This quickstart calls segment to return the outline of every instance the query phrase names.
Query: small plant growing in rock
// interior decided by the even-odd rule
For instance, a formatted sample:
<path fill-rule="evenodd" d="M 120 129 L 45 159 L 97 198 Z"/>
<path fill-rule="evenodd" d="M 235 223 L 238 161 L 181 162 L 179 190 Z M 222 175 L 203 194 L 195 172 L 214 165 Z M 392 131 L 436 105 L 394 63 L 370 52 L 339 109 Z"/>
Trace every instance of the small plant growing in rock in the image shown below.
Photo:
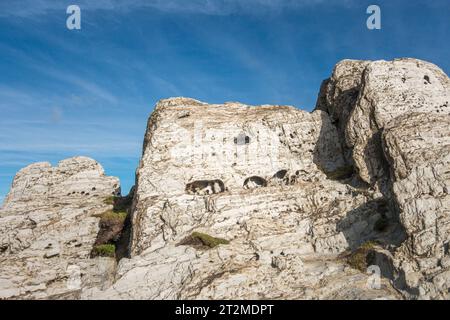
<path fill-rule="evenodd" d="M 116 212 L 112 210 L 108 210 L 100 215 L 101 221 L 100 219 L 100 224 L 105 223 L 110 223 L 108 222 L 115 223 L 123 223 L 125 220 L 127 216 L 127 212 L 123 211 Z"/>
<path fill-rule="evenodd" d="M 97 216 L 100 217 L 99 226 L 99 232 L 97 236 L 96 245 L 106 244 L 108 243 L 115 242 L 119 238 L 124 226 L 125 221 L 127 217 L 127 212 L 122 211 L 120 212 L 114 212 L 113 210 L 109 210 Z"/>
<path fill-rule="evenodd" d="M 109 205 L 113 205 L 115 204 L 116 196 L 110 196 L 106 198 L 103 201 L 104 203 Z"/>
<path fill-rule="evenodd" d="M 213 248 L 221 244 L 227 244 L 231 243 L 228 240 L 220 238 L 213 237 L 207 234 L 198 232 L 193 232 L 191 235 L 182 240 L 179 244 L 180 245 L 190 245 L 194 247 L 203 248 L 207 247 L 208 248 Z"/>
<path fill-rule="evenodd" d="M 127 242 L 129 238 L 131 225 L 128 214 L 130 211 L 134 194 L 134 186 L 130 191 L 129 195 L 123 197 L 119 195 L 112 195 L 103 199 L 103 203 L 107 205 L 111 205 L 112 209 L 106 211 L 100 214 L 95 216 L 100 218 L 99 225 L 99 231 L 93 248 L 91 252 L 91 257 L 100 256 L 117 257 L 115 258 L 120 259 L 127 254 Z"/>
<path fill-rule="evenodd" d="M 373 251 L 377 244 L 375 241 L 368 241 L 363 244 L 353 252 L 347 257 L 347 263 L 353 268 L 361 271 L 362 272 L 366 272 L 368 266 L 370 265 L 371 255 Z"/>
<path fill-rule="evenodd" d="M 103 244 L 94 246 L 92 252 L 92 257 L 99 257 L 97 256 L 104 257 L 115 257 L 115 251 L 116 249 L 114 244 Z"/>

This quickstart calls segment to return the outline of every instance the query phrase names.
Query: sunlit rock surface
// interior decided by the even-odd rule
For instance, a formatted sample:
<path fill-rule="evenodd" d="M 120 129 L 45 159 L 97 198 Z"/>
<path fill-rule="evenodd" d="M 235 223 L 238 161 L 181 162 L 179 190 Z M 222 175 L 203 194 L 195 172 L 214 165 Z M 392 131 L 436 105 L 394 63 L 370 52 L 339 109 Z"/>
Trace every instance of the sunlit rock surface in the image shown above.
<path fill-rule="evenodd" d="M 448 299 L 450 285 L 449 180 L 450 119 L 448 103 L 450 95 L 449 79 L 445 73 L 433 64 L 415 59 L 399 59 L 394 61 L 365 61 L 345 60 L 337 64 L 330 78 L 324 81 L 320 90 L 315 111 L 310 113 L 288 106 L 250 106 L 239 103 L 210 104 L 187 98 L 172 98 L 159 101 L 148 122 L 141 159 L 137 171 L 126 241 L 127 251 L 116 267 L 113 259 L 89 257 L 98 232 L 98 214 L 108 209 L 103 198 L 120 193 L 118 179 L 105 177 L 101 168 L 95 161 L 84 158 L 66 159 L 56 169 L 45 163 L 29 166 L 18 173 L 0 215 L 1 236 L 0 297 L 15 298 L 155 299 Z M 63 288 L 63 274 L 72 263 L 84 268 L 81 286 L 71 291 Z M 72 241 L 77 241 L 73 248 L 66 247 Z"/>
<path fill-rule="evenodd" d="M 29 299 L 44 298 L 79 298 L 83 287 L 108 285 L 112 280 L 115 267 L 114 258 L 100 258 L 90 259 L 90 254 L 98 232 L 99 215 L 110 207 L 104 203 L 105 198 L 120 193 L 120 186 L 117 178 L 105 176 L 102 166 L 90 158 L 76 157 L 61 161 L 55 168 L 49 163 L 35 163 L 21 170 L 16 174 L 10 191 L 0 212 L 0 298 L 25 298 Z"/>

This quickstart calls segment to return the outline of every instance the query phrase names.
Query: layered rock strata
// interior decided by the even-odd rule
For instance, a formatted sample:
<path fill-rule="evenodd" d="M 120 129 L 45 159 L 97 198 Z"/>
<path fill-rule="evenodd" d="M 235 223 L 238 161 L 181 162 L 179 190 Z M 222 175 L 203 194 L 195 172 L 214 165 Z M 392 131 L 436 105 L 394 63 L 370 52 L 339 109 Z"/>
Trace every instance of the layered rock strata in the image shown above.
<path fill-rule="evenodd" d="M 84 158 L 69 159 L 52 168 L 49 164 L 34 164 L 18 173 L 0 215 L 0 259 L 0 296 L 11 298 L 164 299 L 448 299 L 450 284 L 449 182 L 450 120 L 449 114 L 450 82 L 446 74 L 433 64 L 415 59 L 399 59 L 392 61 L 365 61 L 345 60 L 337 64 L 330 78 L 322 84 L 315 111 L 310 113 L 287 106 L 250 106 L 239 103 L 210 104 L 187 98 L 173 98 L 159 101 L 148 122 L 141 159 L 137 170 L 131 212 L 126 221 L 119 264 L 114 271 L 114 259 L 89 257 L 96 240 L 116 237 L 119 232 L 115 227 L 99 233 L 98 214 L 110 209 L 103 199 L 120 191 L 117 179 L 104 176 L 102 168 L 92 160 Z M 83 282 L 71 291 L 63 286 L 66 269 L 72 265 L 82 266 Z"/>
<path fill-rule="evenodd" d="M 96 161 L 83 157 L 76 157 L 61 161 L 55 168 L 49 163 L 35 163 L 19 171 L 15 177 L 10 191 L 0 212 L 0 298 L 40 299 L 79 298 L 83 288 L 94 286 L 107 287 L 113 279 L 115 267 L 115 259 L 102 257 L 91 259 L 90 255 L 99 230 L 99 215 L 112 206 L 105 203 L 105 199 L 120 193 L 120 185 L 117 178 L 105 176 L 103 169 Z"/>

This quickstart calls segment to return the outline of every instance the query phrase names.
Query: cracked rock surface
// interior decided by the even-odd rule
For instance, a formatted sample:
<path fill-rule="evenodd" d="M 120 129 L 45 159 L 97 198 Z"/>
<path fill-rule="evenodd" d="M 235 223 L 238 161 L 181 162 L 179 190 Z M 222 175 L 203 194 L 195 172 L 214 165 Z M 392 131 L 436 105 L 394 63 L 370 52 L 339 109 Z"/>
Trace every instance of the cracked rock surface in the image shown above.
<path fill-rule="evenodd" d="M 148 122 L 141 159 L 137 170 L 129 226 L 128 253 L 116 266 L 113 258 L 88 258 L 98 233 L 98 214 L 110 209 L 103 199 L 120 192 L 118 179 L 104 176 L 103 170 L 94 160 L 79 157 L 62 161 L 56 168 L 44 163 L 31 165 L 18 173 L 0 215 L 0 297 L 13 298 L 150 299 L 448 299 L 450 284 L 450 210 L 449 183 L 450 119 L 449 114 L 450 82 L 446 74 L 433 64 L 415 59 L 398 59 L 393 61 L 365 61 L 345 60 L 337 64 L 330 78 L 324 81 L 320 90 L 315 111 L 310 113 L 288 106 L 250 106 L 239 103 L 209 104 L 188 98 L 172 98 L 159 101 Z M 73 265 L 81 266 L 82 282 L 78 289 L 67 289 L 67 268 Z"/>
<path fill-rule="evenodd" d="M 154 299 L 355 299 L 400 298 L 399 294 L 384 279 L 377 290 L 370 287 L 370 276 L 349 266 L 340 255 L 370 240 L 377 239 L 385 245 L 399 244 L 402 239 L 402 232 L 394 221 L 384 231 L 376 231 L 375 225 L 388 209 L 381 193 L 361 187 L 362 183 L 351 173 L 329 179 L 332 173 L 348 170 L 337 128 L 333 126 L 327 113 L 319 110 L 311 113 L 284 106 L 248 106 L 236 103 L 209 105 L 186 97 L 159 101 L 149 121 L 145 138 L 143 154 L 137 173 L 137 180 L 130 259 L 121 260 L 114 285 L 106 290 L 87 290 L 83 298 Z M 230 241 L 213 248 L 199 248 L 183 245 L 183 239 L 196 231 Z M 245 182 L 252 177 L 259 177 L 264 183 L 246 188 Z M 186 191 L 186 186 L 201 180 L 195 194 Z M 213 188 L 214 181 L 222 181 L 224 190 Z"/>
<path fill-rule="evenodd" d="M 450 285 L 449 258 L 449 221 L 450 217 L 449 194 L 450 107 L 450 80 L 444 72 L 433 64 L 415 59 L 398 59 L 393 61 L 362 62 L 347 60 L 338 64 L 331 79 L 324 83 L 316 109 L 326 110 L 340 120 L 339 125 L 345 133 L 345 144 L 361 178 L 383 194 L 394 206 L 394 212 L 405 231 L 406 238 L 402 245 L 381 259 L 383 272 L 407 298 L 448 299 Z M 355 92 L 348 98 L 347 92 Z"/>
<path fill-rule="evenodd" d="M 83 287 L 98 286 L 106 286 L 111 282 L 115 266 L 115 259 L 107 258 L 89 259 L 90 253 L 97 236 L 99 219 L 97 215 L 111 207 L 104 203 L 104 198 L 120 192 L 120 186 L 117 178 L 105 176 L 103 169 L 96 161 L 85 157 L 76 157 L 61 161 L 55 168 L 49 163 L 36 163 L 22 169 L 16 174 L 10 191 L 0 212 L 0 298 L 45 299 L 79 298 Z"/>

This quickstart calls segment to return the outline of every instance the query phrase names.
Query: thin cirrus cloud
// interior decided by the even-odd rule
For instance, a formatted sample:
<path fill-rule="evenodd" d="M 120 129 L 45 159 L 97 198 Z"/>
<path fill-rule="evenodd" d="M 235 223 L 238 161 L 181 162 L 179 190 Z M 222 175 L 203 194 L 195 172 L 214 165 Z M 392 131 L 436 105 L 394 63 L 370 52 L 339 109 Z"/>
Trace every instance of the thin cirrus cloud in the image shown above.
<path fill-rule="evenodd" d="M 209 15 L 226 15 L 238 13 L 249 13 L 274 12 L 286 9 L 293 9 L 301 7 L 312 6 L 320 4 L 347 6 L 351 5 L 356 0 L 244 0 L 178 0 L 132 0 L 128 1 L 120 0 L 98 0 L 94 1 L 86 0 L 79 0 L 75 3 L 85 10 L 109 10 L 126 11 L 143 8 L 150 8 L 166 12 L 195 13 Z M 53 10 L 63 10 L 72 3 L 67 1 L 51 0 L 21 0 L 13 2 L 5 2 L 0 5 L 0 17 L 11 16 L 16 16 L 27 17 L 40 15 L 44 15 Z"/>

